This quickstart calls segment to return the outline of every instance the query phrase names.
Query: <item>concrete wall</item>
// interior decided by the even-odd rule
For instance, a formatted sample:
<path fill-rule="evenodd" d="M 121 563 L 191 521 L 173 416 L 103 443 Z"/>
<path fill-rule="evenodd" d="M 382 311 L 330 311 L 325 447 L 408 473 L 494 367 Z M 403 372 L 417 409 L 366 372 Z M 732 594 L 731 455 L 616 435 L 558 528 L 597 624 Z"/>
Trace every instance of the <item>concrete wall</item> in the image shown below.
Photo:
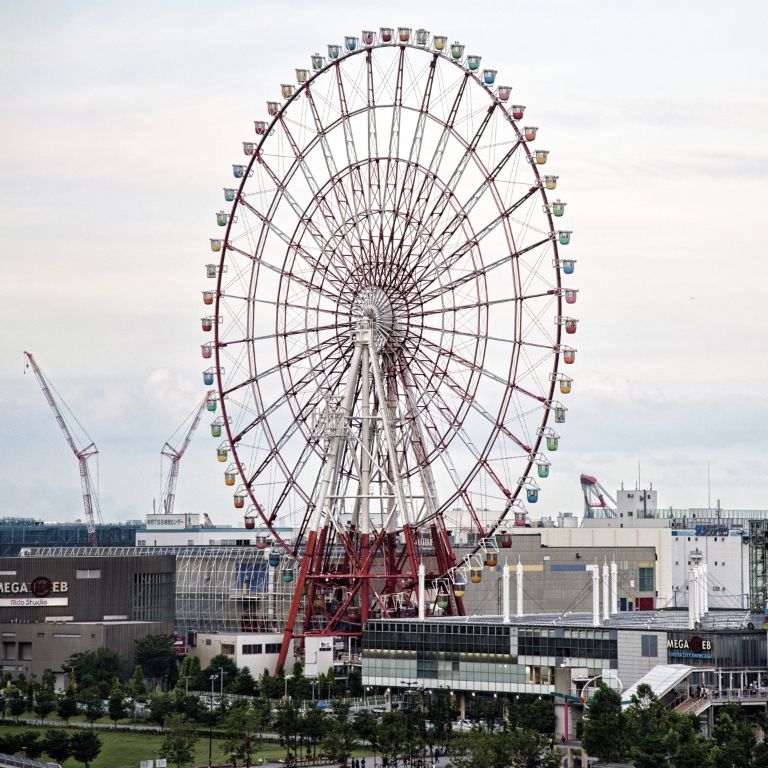
<path fill-rule="evenodd" d="M 651 546 L 623 545 L 620 536 L 616 545 L 608 546 L 568 545 L 569 537 L 561 537 L 562 543 L 548 536 L 548 529 L 528 529 L 530 533 L 513 536 L 511 549 L 499 549 L 497 568 L 491 571 L 484 567 L 481 585 L 467 585 L 464 601 L 465 609 L 469 615 L 502 614 L 502 574 L 505 561 L 514 568 L 510 582 L 511 614 L 516 612 L 516 579 L 514 569 L 519 559 L 524 569 L 524 613 L 592 612 L 592 577 L 585 567 L 616 559 L 618 570 L 618 596 L 635 603 L 638 597 L 656 598 L 654 591 L 640 592 L 638 580 L 640 566 L 654 566 L 657 585 L 659 579 L 655 548 Z M 460 558 L 469 550 L 459 550 L 456 555 Z M 548 547 L 544 543 L 545 536 L 551 543 Z"/>
<path fill-rule="evenodd" d="M 654 667 L 660 664 L 667 664 L 667 632 L 659 632 L 623 631 L 619 630 L 617 635 L 618 675 L 625 690 Z M 642 636 L 656 636 L 657 656 L 643 657 L 641 653 L 642 649 Z"/>
<path fill-rule="evenodd" d="M 127 660 L 128 672 L 133 669 L 135 644 L 136 639 L 152 634 L 170 634 L 173 630 L 173 623 L 167 622 L 59 623 L 0 623 L 0 670 L 14 673 L 23 672 L 28 676 L 33 673 L 39 680 L 45 670 L 49 669 L 57 673 L 57 685 L 62 689 L 65 681 L 62 667 L 74 653 L 94 650 L 103 647 L 116 651 Z"/>

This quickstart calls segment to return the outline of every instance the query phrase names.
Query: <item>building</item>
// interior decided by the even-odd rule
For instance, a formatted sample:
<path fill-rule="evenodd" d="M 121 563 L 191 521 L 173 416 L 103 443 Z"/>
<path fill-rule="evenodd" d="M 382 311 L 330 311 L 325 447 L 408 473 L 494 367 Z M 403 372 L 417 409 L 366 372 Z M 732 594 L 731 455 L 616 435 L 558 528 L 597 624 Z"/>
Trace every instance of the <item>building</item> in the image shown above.
<path fill-rule="evenodd" d="M 437 688 L 449 688 L 464 716 L 470 712 L 473 698 L 530 694 L 554 697 L 558 716 L 557 735 L 574 736 L 576 724 L 583 716 L 583 704 L 601 681 L 623 692 L 626 701 L 637 682 L 648 681 L 668 706 L 691 707 L 691 700 L 698 701 L 696 715 L 720 703 L 737 700 L 762 706 L 768 699 L 767 658 L 762 616 L 742 611 L 705 614 L 696 628 L 691 630 L 687 611 L 643 611 L 618 613 L 596 622 L 592 614 L 543 614 L 512 617 L 505 621 L 502 616 L 372 620 L 366 624 L 362 640 L 364 685 L 393 689 L 411 687 L 416 680 L 426 693 Z M 709 690 L 707 699 L 692 695 L 696 687 Z"/>
<path fill-rule="evenodd" d="M 227 654 L 239 666 L 247 666 L 256 677 L 266 669 L 274 673 L 293 592 L 295 564 L 292 559 L 260 542 L 253 546 L 193 546 L 102 548 L 48 548 L 28 551 L 28 559 L 76 560 L 83 563 L 105 561 L 104 572 L 119 571 L 137 559 L 147 563 L 165 561 L 172 563 L 175 576 L 170 599 L 169 624 L 165 631 L 174 631 L 178 637 L 177 651 L 198 656 L 205 667 L 216 654 Z M 289 649 L 288 665 L 293 663 L 293 649 Z"/>
<path fill-rule="evenodd" d="M 132 663 L 136 640 L 147 635 L 173 632 L 175 577 L 175 558 L 139 555 L 131 558 L 102 556 L 0 558 L 0 641 L 2 645 L 1 670 L 40 677 L 47 668 L 57 673 L 59 685 L 63 683 L 62 667 L 72 654 L 104 647 L 116 651 Z"/>
<path fill-rule="evenodd" d="M 18 556 L 22 549 L 32 547 L 63 546 L 89 546 L 87 526 L 82 522 L 58 523 L 49 523 L 30 518 L 6 518 L 0 518 L 0 556 Z M 130 521 L 125 523 L 105 523 L 96 525 L 97 542 L 102 546 L 134 546 L 137 532 L 144 528 L 142 521 Z"/>

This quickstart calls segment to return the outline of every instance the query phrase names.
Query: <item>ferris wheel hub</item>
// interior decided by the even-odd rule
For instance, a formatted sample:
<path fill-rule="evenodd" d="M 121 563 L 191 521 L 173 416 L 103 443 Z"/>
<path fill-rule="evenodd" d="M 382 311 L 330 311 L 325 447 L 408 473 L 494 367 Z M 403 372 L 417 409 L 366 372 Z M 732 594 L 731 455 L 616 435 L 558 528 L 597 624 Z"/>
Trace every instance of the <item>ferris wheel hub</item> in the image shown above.
<path fill-rule="evenodd" d="M 363 289 L 356 295 L 351 308 L 352 322 L 357 327 L 362 319 L 367 319 L 372 327 L 374 345 L 377 351 L 381 351 L 387 344 L 392 344 L 402 332 L 400 324 L 396 321 L 393 305 L 387 293 L 381 287 L 369 287 Z"/>

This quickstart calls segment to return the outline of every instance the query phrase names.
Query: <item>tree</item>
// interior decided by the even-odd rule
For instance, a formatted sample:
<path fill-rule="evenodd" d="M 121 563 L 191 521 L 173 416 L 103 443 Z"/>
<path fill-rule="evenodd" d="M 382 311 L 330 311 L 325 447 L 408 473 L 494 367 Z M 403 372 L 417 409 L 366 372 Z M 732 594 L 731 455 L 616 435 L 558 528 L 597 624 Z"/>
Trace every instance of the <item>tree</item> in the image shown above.
<path fill-rule="evenodd" d="M 0 754 L 14 755 L 21 750 L 21 743 L 20 734 L 4 733 L 6 734 L 0 734 Z"/>
<path fill-rule="evenodd" d="M 98 735 L 93 730 L 77 730 L 70 735 L 71 756 L 76 760 L 84 764 L 85 768 L 89 768 L 90 762 L 96 758 L 101 751 L 102 743 Z"/>
<path fill-rule="evenodd" d="M 60 697 L 57 703 L 57 713 L 59 717 L 65 721 L 68 725 L 71 718 L 77 714 L 78 710 L 75 692 L 74 678 L 70 675 L 64 695 Z"/>
<path fill-rule="evenodd" d="M 382 755 L 392 764 L 408 752 L 409 742 L 408 722 L 404 712 L 397 711 L 386 713 L 382 716 L 379 733 Z"/>
<path fill-rule="evenodd" d="M 745 721 L 741 707 L 732 708 L 726 706 L 719 711 L 712 729 L 712 737 L 716 745 L 714 749 L 714 761 L 717 766 L 749 766 L 756 742 L 756 738 L 753 731 Z"/>
<path fill-rule="evenodd" d="M 305 700 L 311 698 L 311 688 L 310 683 L 304 672 L 304 666 L 301 662 L 297 661 L 293 665 L 292 675 L 288 683 L 288 688 L 289 694 L 298 700 Z"/>
<path fill-rule="evenodd" d="M 258 749 L 261 742 L 261 714 L 253 707 L 249 705 L 233 707 L 224 718 L 223 725 L 226 733 L 222 750 L 225 756 L 234 755 L 242 764 L 251 765 L 252 757 Z"/>
<path fill-rule="evenodd" d="M 429 697 L 427 705 L 427 717 L 434 727 L 434 733 L 437 743 L 444 744 L 447 742 L 450 732 L 452 717 L 452 711 L 450 689 L 446 688 L 439 688 Z"/>
<path fill-rule="evenodd" d="M 102 698 L 98 688 L 92 687 L 81 692 L 79 699 L 84 708 L 84 714 L 89 723 L 93 724 L 97 720 L 104 715 L 102 703 Z"/>
<path fill-rule="evenodd" d="M 55 730 L 48 730 L 45 735 L 43 741 L 43 751 L 57 763 L 63 764 L 71 754 L 71 748 L 69 736 L 64 730 L 57 729 Z"/>
<path fill-rule="evenodd" d="M 130 695 L 137 701 L 144 701 L 146 698 L 146 684 L 142 666 L 136 663 L 130 684 Z"/>
<path fill-rule="evenodd" d="M 8 705 L 10 713 L 15 719 L 17 723 L 20 717 L 24 712 L 26 708 L 26 702 L 17 686 L 10 686 L 6 691 L 8 698 Z"/>
<path fill-rule="evenodd" d="M 98 689 L 101 699 L 107 699 L 114 677 L 123 678 L 125 669 L 125 663 L 121 656 L 116 652 L 106 648 L 99 648 L 94 650 L 77 653 L 70 657 L 67 666 L 73 673 L 79 691 L 94 687 Z"/>
<path fill-rule="evenodd" d="M 149 697 L 148 707 L 150 712 L 150 719 L 163 727 L 166 720 L 170 715 L 174 713 L 175 708 L 173 699 L 169 693 L 162 692 L 158 692 Z"/>
<path fill-rule="evenodd" d="M 116 728 L 118 720 L 126 716 L 126 704 L 124 691 L 119 679 L 115 678 L 111 689 L 108 701 L 108 714 Z"/>
<path fill-rule="evenodd" d="M 39 688 L 38 684 L 31 680 L 27 683 L 26 694 L 26 712 L 33 712 L 36 694 Z"/>
<path fill-rule="evenodd" d="M 253 696 L 256 685 L 256 683 L 248 667 L 242 667 L 238 669 L 229 689 L 232 693 L 249 696 Z"/>
<path fill-rule="evenodd" d="M 228 690 L 237 673 L 237 667 L 233 660 L 228 656 L 223 654 L 218 654 L 212 658 L 209 666 L 205 669 L 204 678 L 208 681 L 212 677 L 220 678 L 220 670 L 224 670 L 223 679 L 224 689 Z"/>
<path fill-rule="evenodd" d="M 664 765 L 668 755 L 675 753 L 677 738 L 677 732 L 675 728 L 677 724 L 676 715 L 665 707 L 647 683 L 640 684 L 631 699 L 632 703 L 626 712 L 626 731 L 630 744 L 629 753 L 637 768 L 655 768 L 659 765 Z"/>
<path fill-rule="evenodd" d="M 135 653 L 136 663 L 142 667 L 143 673 L 148 678 L 170 682 L 171 670 L 176 671 L 176 658 L 173 645 L 173 634 L 154 634 L 145 636 L 135 641 Z M 175 685 L 175 674 L 172 681 Z"/>
<path fill-rule="evenodd" d="M 192 763 L 194 758 L 194 750 L 197 737 L 195 730 L 184 716 L 175 713 L 168 716 L 166 720 L 165 734 L 160 749 L 160 755 L 168 760 L 175 768 L 181 768 Z"/>
<path fill-rule="evenodd" d="M 307 749 L 312 752 L 312 757 L 316 759 L 317 751 L 317 747 L 321 742 L 325 733 L 325 724 L 326 716 L 323 711 L 319 709 L 315 703 L 310 705 L 304 715 L 302 723 L 302 732 L 307 744 Z M 371 713 L 360 713 L 369 715 Z"/>
<path fill-rule="evenodd" d="M 37 692 L 34 705 L 34 711 L 43 722 L 49 714 L 56 709 L 55 679 L 52 670 L 46 669 L 43 675 L 41 684 Z"/>
<path fill-rule="evenodd" d="M 678 741 L 673 760 L 674 768 L 714 768 L 713 742 L 702 737 L 698 731 L 698 724 L 695 717 L 691 716 L 681 718 L 677 728 L 678 736 Z"/>
<path fill-rule="evenodd" d="M 349 716 L 350 704 L 337 700 L 334 704 L 334 713 L 330 720 L 330 724 L 322 744 L 324 754 L 329 758 L 340 763 L 345 763 L 350 756 L 355 743 L 355 733 Z"/>
<path fill-rule="evenodd" d="M 200 664 L 199 657 L 188 655 L 184 657 L 180 667 L 177 685 L 185 690 L 193 690 L 197 691 L 206 689 L 205 679 Z"/>
<path fill-rule="evenodd" d="M 38 733 L 34 731 L 24 731 L 20 736 L 21 749 L 23 750 L 26 756 L 34 760 L 42 754 L 43 750 L 43 742 L 38 737 Z"/>
<path fill-rule="evenodd" d="M 455 768 L 506 768 L 510 763 L 501 752 L 501 746 L 500 735 L 478 730 L 456 734 L 449 744 L 448 750 L 451 760 L 451 765 Z"/>
<path fill-rule="evenodd" d="M 299 732 L 299 710 L 298 703 L 294 700 L 282 701 L 277 707 L 274 723 L 275 730 L 278 733 L 280 744 L 286 748 L 286 761 L 292 760 L 295 754 Z"/>
<path fill-rule="evenodd" d="M 374 714 L 368 711 L 360 711 L 355 716 L 353 723 L 353 729 L 356 737 L 361 741 L 369 744 L 372 750 L 375 754 L 379 747 L 379 732 L 378 722 Z"/>
<path fill-rule="evenodd" d="M 588 754 L 600 757 L 607 761 L 612 760 L 619 760 L 624 757 L 627 747 L 626 742 L 625 719 L 621 706 L 621 697 L 618 693 L 606 685 L 601 685 L 590 702 L 583 728 L 582 737 L 582 744 Z"/>
<path fill-rule="evenodd" d="M 355 667 L 349 671 L 347 679 L 347 686 L 350 696 L 359 698 L 363 696 L 364 692 L 364 688 L 362 682 L 362 673 L 360 667 Z"/>

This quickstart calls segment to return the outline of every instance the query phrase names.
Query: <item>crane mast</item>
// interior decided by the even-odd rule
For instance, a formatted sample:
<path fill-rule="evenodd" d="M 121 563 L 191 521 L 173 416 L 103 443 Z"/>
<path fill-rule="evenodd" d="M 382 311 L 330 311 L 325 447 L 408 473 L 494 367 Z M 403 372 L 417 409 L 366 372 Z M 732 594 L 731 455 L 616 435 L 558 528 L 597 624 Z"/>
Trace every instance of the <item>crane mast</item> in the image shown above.
<path fill-rule="evenodd" d="M 194 417 L 180 447 L 176 449 L 166 440 L 160 454 L 170 459 L 170 466 L 167 479 L 160 506 L 161 512 L 168 515 L 172 514 L 175 502 L 175 491 L 180 461 L 191 441 L 192 437 L 200 422 L 208 400 L 213 393 L 212 389 L 205 395 L 194 413 Z"/>
<path fill-rule="evenodd" d="M 78 448 L 70 429 L 53 395 L 45 377 L 31 353 L 25 351 L 24 354 L 37 379 L 45 397 L 68 444 L 78 461 L 84 508 L 89 544 L 94 547 L 97 543 L 96 536 L 96 522 L 101 522 L 101 517 L 96 490 L 89 472 L 88 459 L 98 454 L 98 450 L 93 440 L 83 447 Z"/>

